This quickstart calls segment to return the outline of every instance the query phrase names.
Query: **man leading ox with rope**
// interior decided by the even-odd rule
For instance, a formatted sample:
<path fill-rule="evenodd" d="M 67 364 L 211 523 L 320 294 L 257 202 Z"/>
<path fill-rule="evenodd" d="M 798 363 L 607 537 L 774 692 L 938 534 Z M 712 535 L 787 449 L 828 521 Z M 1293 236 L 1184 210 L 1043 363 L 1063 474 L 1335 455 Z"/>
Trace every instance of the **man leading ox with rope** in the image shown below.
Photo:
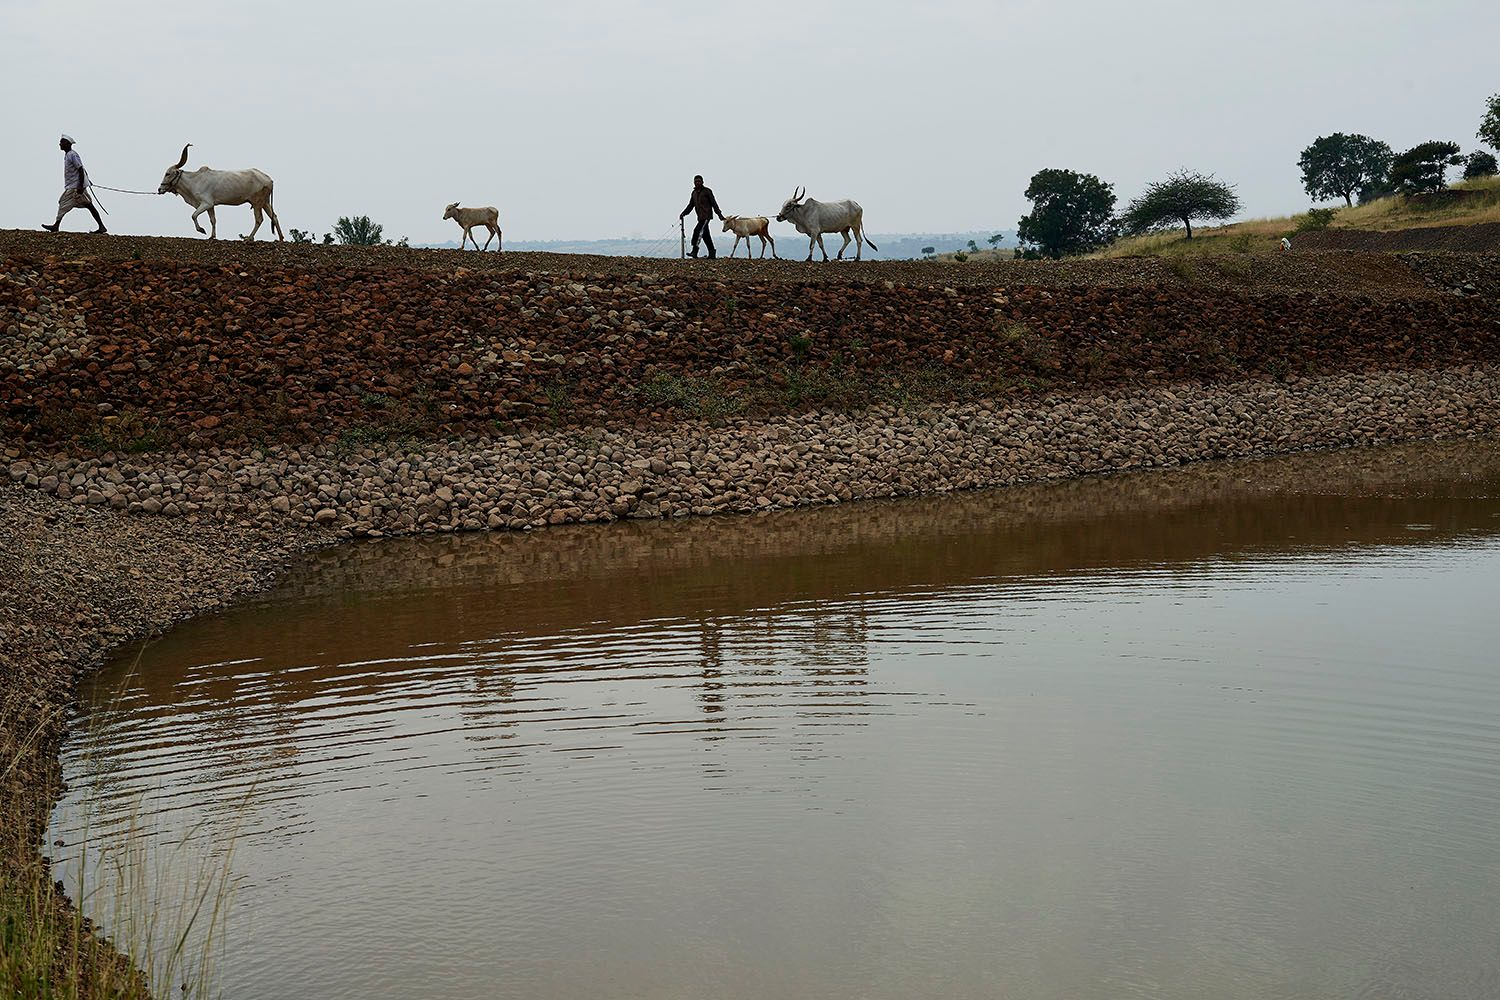
<path fill-rule="evenodd" d="M 73 148 L 74 140 L 69 136 L 63 135 L 58 143 L 64 154 L 65 189 L 58 201 L 58 213 L 53 225 L 43 225 L 43 229 L 54 233 L 58 232 L 63 218 L 72 208 L 84 208 L 88 210 L 97 224 L 96 234 L 105 234 L 107 230 L 97 209 L 88 191 L 88 178 L 79 155 Z"/>

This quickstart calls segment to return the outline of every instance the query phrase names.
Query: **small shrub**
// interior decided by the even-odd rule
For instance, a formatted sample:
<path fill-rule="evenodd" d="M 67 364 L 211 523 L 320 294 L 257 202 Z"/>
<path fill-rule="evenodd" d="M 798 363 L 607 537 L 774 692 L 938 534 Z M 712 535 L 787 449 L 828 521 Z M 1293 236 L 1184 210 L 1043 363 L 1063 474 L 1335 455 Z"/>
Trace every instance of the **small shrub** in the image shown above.
<path fill-rule="evenodd" d="M 1337 208 L 1313 208 L 1299 218 L 1292 233 L 1300 233 L 1324 230 L 1328 228 L 1337 213 Z"/>
<path fill-rule="evenodd" d="M 709 419 L 724 418 L 738 413 L 744 404 L 728 390 L 722 380 L 715 377 L 658 373 L 648 378 L 637 390 L 639 397 L 650 405 L 666 408 L 676 408 L 689 415 Z"/>
<path fill-rule="evenodd" d="M 954 253 L 954 260 L 958 262 L 964 262 L 969 259 L 969 255 L 961 251 Z"/>
<path fill-rule="evenodd" d="M 1184 282 L 1191 284 L 1197 283 L 1199 274 L 1197 265 L 1193 259 L 1185 255 L 1172 255 L 1165 258 L 1168 269 L 1172 274 Z"/>
<path fill-rule="evenodd" d="M 1016 357 L 1031 367 L 1052 367 L 1056 357 L 1056 344 L 1051 338 L 1030 328 L 1027 324 L 1017 321 L 1010 321 L 996 318 L 996 331 L 1003 340 L 1013 348 Z"/>
<path fill-rule="evenodd" d="M 566 423 L 571 415 L 573 407 L 571 391 L 571 387 L 562 381 L 552 381 L 543 387 L 543 391 L 546 401 L 548 419 L 554 425 Z"/>
<path fill-rule="evenodd" d="M 1500 163 L 1495 156 L 1484 150 L 1475 150 L 1466 158 L 1463 176 L 1464 180 L 1471 180 L 1493 176 L 1500 172 Z"/>

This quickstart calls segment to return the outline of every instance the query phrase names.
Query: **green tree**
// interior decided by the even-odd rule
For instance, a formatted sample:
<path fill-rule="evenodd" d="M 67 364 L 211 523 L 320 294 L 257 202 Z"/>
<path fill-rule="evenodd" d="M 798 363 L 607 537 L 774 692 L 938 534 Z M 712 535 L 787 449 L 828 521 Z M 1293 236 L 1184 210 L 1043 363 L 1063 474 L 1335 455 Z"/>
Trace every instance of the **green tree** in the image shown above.
<path fill-rule="evenodd" d="M 989 237 L 988 237 L 986 242 L 994 249 L 998 250 L 1000 244 L 1004 239 L 1004 235 L 1001 233 L 996 233 Z"/>
<path fill-rule="evenodd" d="M 1343 197 L 1347 205 L 1352 206 L 1354 193 L 1380 184 L 1388 175 L 1394 156 L 1390 146 L 1367 136 L 1336 133 L 1317 139 L 1303 151 L 1299 160 L 1305 190 L 1315 201 Z"/>
<path fill-rule="evenodd" d="M 1500 150 L 1500 92 L 1489 98 L 1487 102 L 1487 110 L 1476 136 L 1493 149 Z"/>
<path fill-rule="evenodd" d="M 922 248 L 921 249 L 921 253 L 925 256 L 936 255 L 936 250 L 935 246 L 927 246 Z"/>
<path fill-rule="evenodd" d="M 375 223 L 366 215 L 356 217 L 341 217 L 334 228 L 334 235 L 340 244 L 351 246 L 376 246 L 382 243 L 383 226 Z"/>
<path fill-rule="evenodd" d="M 1391 185 L 1399 192 L 1405 194 L 1418 194 L 1442 190 L 1446 185 L 1445 174 L 1447 167 L 1458 165 L 1463 162 L 1458 144 L 1452 142 L 1435 140 L 1423 143 L 1399 155 L 1393 163 L 1390 175 Z"/>
<path fill-rule="evenodd" d="M 1024 256 L 1043 256 L 1055 259 L 1089 252 L 1107 244 L 1114 238 L 1116 230 L 1113 215 L 1116 198 L 1111 186 L 1093 175 L 1063 169 L 1047 168 L 1034 173 L 1024 195 L 1032 204 L 1032 211 L 1019 220 L 1018 240 L 1028 248 L 1022 252 Z"/>
<path fill-rule="evenodd" d="M 1213 176 L 1182 170 L 1165 179 L 1148 185 L 1144 193 L 1129 204 L 1120 221 L 1129 233 L 1138 234 L 1174 227 L 1179 222 L 1185 227 L 1187 239 L 1192 239 L 1192 219 L 1227 219 L 1240 210 L 1241 203 L 1232 186 L 1218 180 Z"/>
<path fill-rule="evenodd" d="M 1500 172 L 1500 164 L 1495 156 L 1484 150 L 1476 150 L 1466 158 L 1463 179 L 1469 180 L 1493 176 Z"/>

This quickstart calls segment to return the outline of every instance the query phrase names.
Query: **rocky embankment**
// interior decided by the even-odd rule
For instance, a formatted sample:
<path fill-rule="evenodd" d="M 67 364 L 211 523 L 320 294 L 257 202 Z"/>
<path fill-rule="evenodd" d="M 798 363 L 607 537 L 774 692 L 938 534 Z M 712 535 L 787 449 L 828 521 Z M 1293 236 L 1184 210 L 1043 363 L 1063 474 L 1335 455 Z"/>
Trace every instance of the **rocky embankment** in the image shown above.
<path fill-rule="evenodd" d="M 1125 287 L 758 280 L 650 273 L 627 275 L 466 268 L 462 254 L 449 253 L 450 269 L 221 265 L 161 260 L 10 258 L 0 264 L 0 435 L 23 448 L 75 447 L 95 451 L 341 441 L 351 446 L 384 439 L 548 431 L 562 425 L 624 426 L 694 417 L 763 417 L 883 403 L 902 405 L 1156 387 L 1191 381 L 1238 381 L 1400 367 L 1443 366 L 1500 359 L 1500 328 L 1494 299 L 1437 288 L 1405 263 L 1381 257 L 1380 268 L 1402 272 L 1384 296 L 1135 285 Z M 1254 261 L 1227 259 L 1215 266 L 1255 269 Z"/>
<path fill-rule="evenodd" d="M 1207 460 L 1438 437 L 1461 437 L 1500 432 L 1500 363 L 1411 370 L 1063 394 L 1009 403 L 984 400 L 919 408 L 874 407 L 855 413 L 823 413 L 621 429 L 597 426 L 429 443 L 419 447 L 318 445 L 178 451 L 146 455 L 14 455 L 6 471 L 11 482 L 81 506 L 204 523 L 283 530 L 312 524 L 344 537 L 536 527 L 552 524 L 721 513 L 978 488 Z"/>

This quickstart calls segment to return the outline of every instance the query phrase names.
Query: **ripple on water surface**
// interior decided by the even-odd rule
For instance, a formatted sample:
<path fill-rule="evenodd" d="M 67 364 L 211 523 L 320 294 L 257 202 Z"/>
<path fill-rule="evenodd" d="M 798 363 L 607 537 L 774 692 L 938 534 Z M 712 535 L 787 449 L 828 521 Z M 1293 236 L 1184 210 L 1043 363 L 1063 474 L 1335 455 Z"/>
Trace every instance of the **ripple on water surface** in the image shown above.
<path fill-rule="evenodd" d="M 236 889 L 221 979 L 226 996 L 923 996 L 1152 997 L 1496 996 L 1500 987 L 1500 632 L 1493 601 L 1500 578 L 1500 447 L 1483 443 L 1299 458 L 915 501 L 727 519 L 390 542 L 321 552 L 265 599 L 184 627 L 122 661 L 94 685 L 65 764 L 72 789 L 53 820 L 63 859 L 142 827 L 163 843 L 196 829 L 207 846 L 229 840 Z"/>

